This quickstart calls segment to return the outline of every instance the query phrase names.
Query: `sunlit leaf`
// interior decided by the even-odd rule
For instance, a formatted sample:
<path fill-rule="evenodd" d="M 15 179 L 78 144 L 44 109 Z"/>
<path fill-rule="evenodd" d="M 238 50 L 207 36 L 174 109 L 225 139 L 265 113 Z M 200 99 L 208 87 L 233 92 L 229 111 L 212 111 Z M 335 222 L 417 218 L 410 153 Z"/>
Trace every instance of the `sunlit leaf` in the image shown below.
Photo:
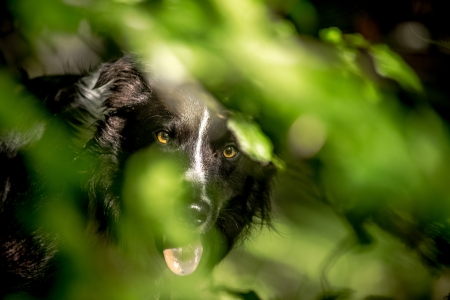
<path fill-rule="evenodd" d="M 228 122 L 228 126 L 233 133 L 236 137 L 238 141 L 240 147 L 242 151 L 251 157 L 251 158 L 264 164 L 267 164 L 272 161 L 273 153 L 273 146 L 271 142 L 268 138 L 261 130 L 259 126 L 248 118 L 246 118 L 241 114 L 234 114 Z"/>
<path fill-rule="evenodd" d="M 342 34 L 341 30 L 335 27 L 330 28 L 324 29 L 319 32 L 321 39 L 323 39 L 325 41 L 335 44 L 339 44 L 342 40 Z"/>
<path fill-rule="evenodd" d="M 377 71 L 381 76 L 389 78 L 394 80 L 398 82 L 401 86 L 407 90 L 419 92 L 423 90 L 420 80 L 410 66 L 404 62 L 404 60 L 398 54 L 393 51 L 386 45 L 374 45 L 369 48 L 369 50 L 374 60 L 374 64 Z"/>

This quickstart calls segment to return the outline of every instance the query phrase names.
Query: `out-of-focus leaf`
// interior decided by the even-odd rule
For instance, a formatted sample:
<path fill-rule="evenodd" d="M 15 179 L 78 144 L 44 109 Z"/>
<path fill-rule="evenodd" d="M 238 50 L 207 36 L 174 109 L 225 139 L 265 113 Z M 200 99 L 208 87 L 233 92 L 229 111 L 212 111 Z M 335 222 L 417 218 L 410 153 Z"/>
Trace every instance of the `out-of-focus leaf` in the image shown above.
<path fill-rule="evenodd" d="M 355 47 L 365 48 L 369 46 L 370 44 L 364 37 L 364 36 L 358 33 L 353 33 L 355 34 L 345 34 L 344 37 L 348 44 L 349 44 Z"/>
<path fill-rule="evenodd" d="M 228 124 L 229 129 L 233 132 L 237 139 L 240 147 L 242 151 L 248 155 L 253 159 L 262 163 L 263 164 L 267 164 L 273 160 L 273 146 L 269 138 L 263 133 L 258 125 L 250 119 L 245 117 L 241 114 L 236 113 L 229 119 Z"/>
<path fill-rule="evenodd" d="M 335 27 L 330 27 L 332 28 L 327 28 L 320 31 L 319 34 L 320 38 L 325 41 L 335 44 L 338 44 L 342 42 L 342 33 L 340 29 Z"/>
<path fill-rule="evenodd" d="M 341 53 L 342 61 L 348 61 L 350 59 L 348 66 L 352 67 L 354 65 L 356 56 L 352 55 L 357 48 L 366 49 L 372 56 L 375 68 L 379 75 L 396 81 L 405 89 L 410 91 L 419 92 L 423 90 L 420 80 L 410 66 L 396 53 L 389 48 L 389 46 L 382 44 L 376 45 L 372 45 L 360 34 L 342 34 L 341 30 L 335 27 L 324 29 L 322 29 L 319 33 L 320 38 L 325 41 L 336 45 Z"/>
<path fill-rule="evenodd" d="M 419 79 L 415 73 L 412 69 L 398 54 L 393 51 L 386 45 L 374 45 L 369 48 L 369 50 L 374 60 L 374 64 L 377 71 L 379 75 L 392 79 L 398 82 L 405 89 L 410 91 L 421 92 L 423 88 Z"/>
<path fill-rule="evenodd" d="M 11 7 L 15 13 L 19 15 L 23 25 L 25 25 L 27 34 L 31 34 L 36 36 L 41 34 L 43 30 L 54 30 L 58 32 L 65 31 L 76 33 L 81 20 L 83 19 L 83 11 L 76 7 L 69 6 L 63 1 L 47 0 L 49 1 L 9 1 Z M 77 1 L 69 1 L 66 2 L 70 2 L 77 3 Z M 78 1 L 80 5 L 84 1 Z M 39 19 L 39 23 L 35 21 Z"/>

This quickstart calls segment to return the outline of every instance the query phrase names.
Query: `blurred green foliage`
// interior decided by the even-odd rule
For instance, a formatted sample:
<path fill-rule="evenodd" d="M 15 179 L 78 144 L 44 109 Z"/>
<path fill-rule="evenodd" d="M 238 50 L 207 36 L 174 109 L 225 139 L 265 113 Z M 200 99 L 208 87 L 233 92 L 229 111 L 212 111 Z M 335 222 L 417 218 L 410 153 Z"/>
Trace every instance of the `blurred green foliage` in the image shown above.
<path fill-rule="evenodd" d="M 424 102 L 412 108 L 404 106 L 399 100 L 395 90 L 384 88 L 383 79 L 389 79 L 416 96 L 424 97 L 421 83 L 410 67 L 386 45 L 372 45 L 361 36 L 343 34 L 336 28 L 321 30 L 319 40 L 297 35 L 297 30 L 309 33 L 315 30 L 315 10 L 308 1 L 212 0 L 208 1 L 58 0 L 35 1 L 15 0 L 8 3 L 24 35 L 35 50 L 40 42 L 56 34 L 78 35 L 82 25 L 87 23 L 90 34 L 101 40 L 112 41 L 125 51 L 138 54 L 153 70 L 176 80 L 192 75 L 226 106 L 244 116 L 230 125 L 235 133 L 250 146 L 244 151 L 263 163 L 271 160 L 273 147 L 285 166 L 274 186 L 275 213 L 277 232 L 264 231 L 249 242 L 245 248 L 236 250 L 216 270 L 212 279 L 214 288 L 198 287 L 199 274 L 195 279 L 184 279 L 187 284 L 173 283 L 172 287 L 184 298 L 252 299 L 242 296 L 251 290 L 263 299 L 317 299 L 322 294 L 324 299 L 363 299 L 371 294 L 400 299 L 430 299 L 432 292 L 432 276 L 422 264 L 418 254 L 404 247 L 403 242 L 418 249 L 439 267 L 439 263 L 421 242 L 414 244 L 419 233 L 430 224 L 437 228 L 434 236 L 450 236 L 448 213 L 450 209 L 450 167 L 447 160 L 450 148 L 447 124 Z M 68 236 L 65 250 L 72 259 L 73 265 L 67 280 L 55 294 L 55 299 L 134 299 L 155 289 L 153 277 L 144 270 L 132 273 L 129 264 L 139 266 L 146 257 L 137 255 L 131 246 L 121 274 L 114 273 L 105 261 L 97 259 L 117 253 L 102 254 L 103 246 L 84 240 L 76 214 L 66 207 L 52 207 L 45 219 Z M 0 120 L 2 128 L 34 126 L 42 113 L 27 96 L 18 96 L 19 85 L 3 70 L 0 74 Z M 154 191 L 142 187 L 139 180 L 152 181 L 167 195 L 173 192 L 165 183 L 172 169 L 158 164 L 151 170 L 140 170 L 145 174 L 137 178 L 139 188 L 129 193 L 149 193 Z M 272 7 L 289 11 L 301 28 L 273 14 Z M 37 152 L 34 161 L 51 164 L 44 151 Z M 131 209 L 143 215 L 128 221 L 137 223 L 149 210 L 139 207 Z M 372 62 L 374 71 L 367 70 L 361 62 L 366 57 Z M 64 219 L 52 219 L 51 215 L 65 215 Z M 48 169 L 61 170 L 59 164 Z M 261 127 L 249 122 L 250 117 Z M 136 232 L 138 239 L 146 237 Z"/>

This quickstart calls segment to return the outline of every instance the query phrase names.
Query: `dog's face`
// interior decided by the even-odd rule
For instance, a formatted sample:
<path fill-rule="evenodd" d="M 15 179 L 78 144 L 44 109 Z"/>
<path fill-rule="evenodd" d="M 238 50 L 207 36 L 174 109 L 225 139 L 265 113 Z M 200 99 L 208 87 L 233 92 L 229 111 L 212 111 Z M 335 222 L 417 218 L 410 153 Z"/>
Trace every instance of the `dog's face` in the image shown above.
<path fill-rule="evenodd" d="M 123 60 L 103 70 L 100 76 L 98 86 L 109 84 L 110 96 L 105 103 L 110 112 L 97 134 L 97 147 L 102 147 L 110 140 L 115 140 L 114 145 L 126 160 L 143 150 L 156 147 L 163 155 L 181 157 L 183 185 L 190 187 L 188 198 L 167 208 L 175 213 L 182 224 L 197 237 L 185 245 L 174 244 L 170 241 L 158 243 L 169 269 L 177 275 L 187 275 L 193 272 L 202 260 L 209 265 L 213 265 L 225 255 L 237 240 L 246 234 L 257 217 L 261 220 L 267 219 L 269 207 L 269 180 L 273 172 L 273 167 L 253 160 L 240 150 L 239 143 L 227 125 L 228 113 L 216 102 L 194 85 L 174 86 L 150 79 L 133 67 L 129 61 Z M 158 240 L 163 240 L 167 233 L 155 230 Z M 174 185 L 174 189 L 181 188 Z"/>

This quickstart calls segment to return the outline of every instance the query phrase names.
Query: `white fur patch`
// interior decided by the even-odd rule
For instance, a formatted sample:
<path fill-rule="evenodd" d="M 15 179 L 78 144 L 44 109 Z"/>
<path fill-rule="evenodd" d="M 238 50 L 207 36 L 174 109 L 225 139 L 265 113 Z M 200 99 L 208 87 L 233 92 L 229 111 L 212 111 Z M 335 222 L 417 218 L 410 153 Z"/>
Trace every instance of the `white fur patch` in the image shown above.
<path fill-rule="evenodd" d="M 96 71 L 80 79 L 76 84 L 77 88 L 77 97 L 78 101 L 85 110 L 86 111 L 79 110 L 74 113 L 74 117 L 80 122 L 76 125 L 72 124 L 76 131 L 76 137 L 74 141 L 78 146 L 83 147 L 87 141 L 91 139 L 95 133 L 97 121 L 104 119 L 105 114 L 107 113 L 105 107 L 101 106 L 107 98 L 109 94 L 109 83 L 97 88 L 94 88 L 99 78 L 100 71 Z"/>
<path fill-rule="evenodd" d="M 105 113 L 105 109 L 101 106 L 107 97 L 107 92 L 109 87 L 108 83 L 102 86 L 95 89 L 94 88 L 98 80 L 100 71 L 97 71 L 85 77 L 84 77 L 77 83 L 78 91 L 78 98 L 84 107 L 89 113 L 92 116 L 97 120 L 102 118 Z"/>
<path fill-rule="evenodd" d="M 202 152 L 202 146 L 205 140 L 206 130 L 207 126 L 209 122 L 209 111 L 205 108 L 200 124 L 194 152 L 193 163 L 191 167 L 187 172 L 187 177 L 189 180 L 204 184 L 206 181 L 205 167 L 204 166 Z"/>

